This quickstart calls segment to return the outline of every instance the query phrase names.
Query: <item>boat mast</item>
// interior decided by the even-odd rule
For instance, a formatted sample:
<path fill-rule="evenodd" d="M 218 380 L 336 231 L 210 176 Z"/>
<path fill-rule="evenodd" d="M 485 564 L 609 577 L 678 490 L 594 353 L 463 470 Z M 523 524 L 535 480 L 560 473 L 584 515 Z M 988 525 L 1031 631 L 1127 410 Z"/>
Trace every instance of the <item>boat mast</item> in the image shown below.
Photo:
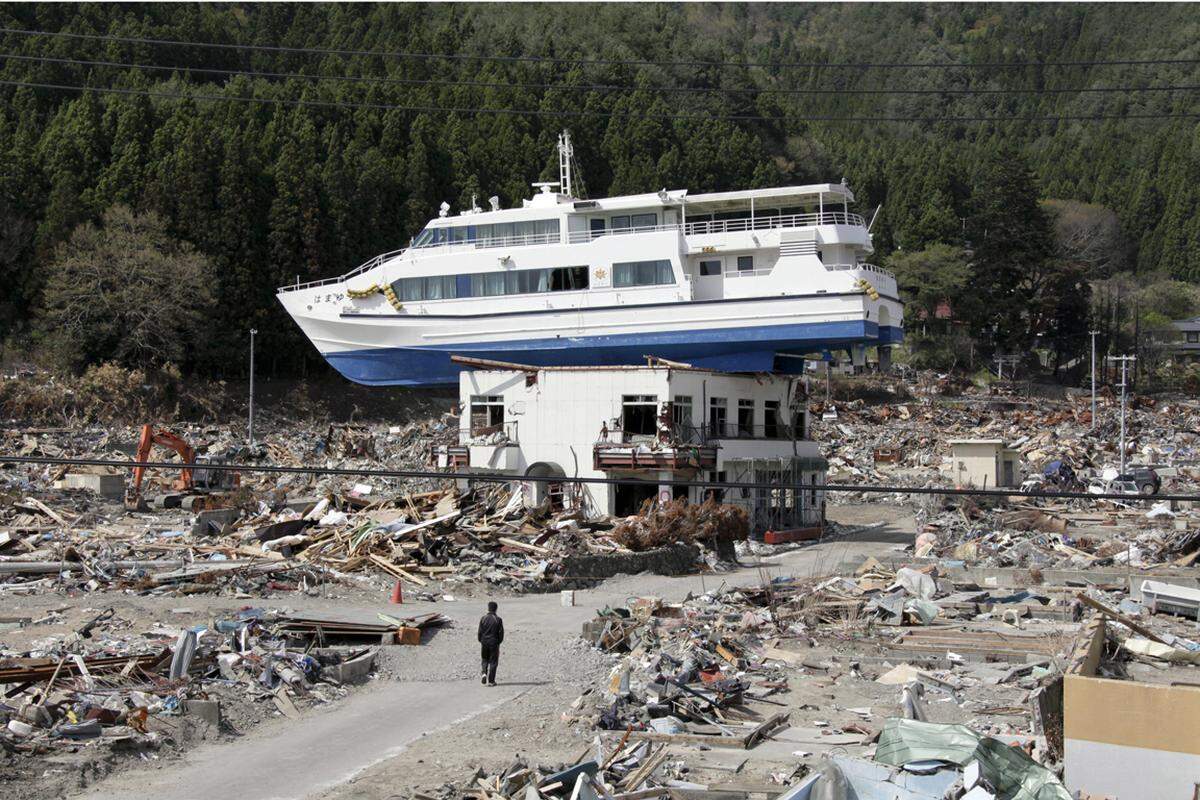
<path fill-rule="evenodd" d="M 560 159 L 560 179 L 559 188 L 562 193 L 570 197 L 574 197 L 571 172 L 571 161 L 573 150 L 570 139 L 569 131 L 564 129 L 558 138 L 558 151 Z"/>

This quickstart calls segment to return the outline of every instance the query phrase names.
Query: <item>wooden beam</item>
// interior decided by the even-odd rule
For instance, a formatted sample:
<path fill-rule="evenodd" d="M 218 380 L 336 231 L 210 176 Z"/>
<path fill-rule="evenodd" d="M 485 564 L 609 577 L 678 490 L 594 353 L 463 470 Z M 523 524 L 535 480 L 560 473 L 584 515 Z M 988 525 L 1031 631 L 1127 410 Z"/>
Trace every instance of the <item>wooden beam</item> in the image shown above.
<path fill-rule="evenodd" d="M 1091 598 L 1082 592 L 1076 593 L 1076 598 L 1089 607 L 1121 623 L 1140 635 L 1157 643 L 1167 645 L 1168 643 L 1151 631 L 1138 623 L 1103 604 Z"/>

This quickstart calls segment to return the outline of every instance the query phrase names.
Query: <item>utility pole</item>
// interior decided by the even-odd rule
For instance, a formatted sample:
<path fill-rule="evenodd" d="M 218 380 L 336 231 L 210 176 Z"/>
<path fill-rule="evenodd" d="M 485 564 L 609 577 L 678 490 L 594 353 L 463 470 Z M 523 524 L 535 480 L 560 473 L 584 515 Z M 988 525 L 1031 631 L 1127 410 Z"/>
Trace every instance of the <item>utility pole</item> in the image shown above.
<path fill-rule="evenodd" d="M 1096 330 L 1090 330 L 1091 342 L 1091 430 L 1095 432 L 1096 426 L 1096 416 L 1097 412 L 1096 395 L 1096 337 L 1100 332 Z"/>
<path fill-rule="evenodd" d="M 1128 378 L 1128 366 L 1130 362 L 1136 362 L 1136 356 L 1124 355 L 1126 356 L 1108 356 L 1107 360 L 1121 363 L 1121 374 L 1120 443 L 1119 473 L 1124 476 L 1126 467 L 1126 405 Z"/>
<path fill-rule="evenodd" d="M 255 377 L 254 350 L 254 341 L 257 330 L 253 328 L 249 329 L 250 337 L 249 387 L 248 433 L 249 445 L 254 446 L 254 381 Z"/>

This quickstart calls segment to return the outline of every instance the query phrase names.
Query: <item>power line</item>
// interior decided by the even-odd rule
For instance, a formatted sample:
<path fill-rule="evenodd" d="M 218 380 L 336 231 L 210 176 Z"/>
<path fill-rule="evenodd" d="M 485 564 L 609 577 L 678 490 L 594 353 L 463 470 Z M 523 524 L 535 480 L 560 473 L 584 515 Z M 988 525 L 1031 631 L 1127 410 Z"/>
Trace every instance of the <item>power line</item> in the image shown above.
<path fill-rule="evenodd" d="M 593 59 L 541 56 L 512 56 L 322 48 L 189 41 L 153 38 L 4 28 L 0 28 L 0 33 L 27 36 L 44 36 L 84 40 L 245 51 L 274 52 L 319 55 L 364 56 L 427 60 L 554 63 L 612 66 L 656 66 L 727 67 L 777 69 L 842 69 L 903 68 L 926 69 L 1022 68 L 1035 67 L 1044 68 L 1147 65 L 1200 64 L 1200 58 L 1178 58 L 1054 61 L 991 62 L 965 63 L 937 62 L 930 63 L 912 62 L 768 62 L 732 61 L 613 59 Z"/>
<path fill-rule="evenodd" d="M 635 118 L 679 121 L 708 120 L 781 122 L 786 118 L 806 122 L 855 123 L 924 122 L 1063 122 L 1082 121 L 1192 119 L 1200 118 L 1200 112 L 1176 113 L 1135 113 L 1045 116 L 1032 115 L 1018 116 L 864 116 L 850 117 L 840 116 L 724 114 L 672 114 L 586 110 L 558 110 L 406 105 L 378 103 L 252 97 L 237 95 L 187 94 L 153 90 L 113 87 L 109 88 L 10 80 L 0 80 L 0 85 L 41 89 L 154 97 L 179 100 L 226 101 L 295 106 L 437 113 L 488 114 L 510 116 Z"/>
<path fill-rule="evenodd" d="M 887 494 L 899 493 L 929 495 L 1007 497 L 1018 495 L 1027 498 L 1117 500 L 1200 501 L 1200 494 L 1158 494 L 1151 496 L 1110 493 L 1096 494 L 1085 492 L 1047 491 L 1022 492 L 1016 489 L 990 489 L 863 485 L 789 483 L 755 481 L 723 482 L 668 479 L 655 479 L 656 484 L 666 486 L 716 488 L 728 490 L 747 489 L 777 490 L 783 488 L 809 491 Z M 274 465 L 244 465 L 221 463 L 204 463 L 205 470 L 275 474 L 293 474 L 376 477 L 394 479 L 464 480 L 486 483 L 532 482 L 537 483 L 574 483 L 596 485 L 619 485 L 636 484 L 644 486 L 646 482 L 633 478 L 614 478 L 507 475 L 493 473 L 447 472 L 428 470 L 391 470 L 364 468 Z M 0 454 L 0 468 L 8 464 L 26 464 L 77 467 L 110 467 L 120 469 L 146 468 L 176 470 L 187 465 L 183 462 L 142 461 L 7 455 Z"/>
<path fill-rule="evenodd" d="M 1200 85 L 1069 87 L 1039 88 L 1014 87 L 994 88 L 953 87 L 912 89 L 887 87 L 867 88 L 700 87 L 686 86 L 667 87 L 602 84 L 523 83 L 515 82 L 414 78 L 400 78 L 389 76 L 314 75 L 309 73 L 271 72 L 197 66 L 142 64 L 136 63 L 8 53 L 0 53 L 0 58 L 21 61 L 168 72 L 185 72 L 258 78 L 345 82 L 416 86 L 459 86 L 475 88 L 587 91 L 646 91 L 662 93 L 711 93 L 734 94 L 803 95 L 955 95 L 1118 93 L 1200 91 Z"/>

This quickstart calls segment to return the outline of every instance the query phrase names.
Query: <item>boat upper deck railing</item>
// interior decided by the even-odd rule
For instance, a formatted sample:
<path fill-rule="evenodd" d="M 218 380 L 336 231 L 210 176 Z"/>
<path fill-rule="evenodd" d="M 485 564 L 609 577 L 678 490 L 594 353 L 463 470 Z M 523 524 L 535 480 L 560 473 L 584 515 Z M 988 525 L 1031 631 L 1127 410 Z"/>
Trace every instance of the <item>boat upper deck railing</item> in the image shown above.
<path fill-rule="evenodd" d="M 684 236 L 742 232 L 746 231 L 810 227 L 820 225 L 848 225 L 865 227 L 865 219 L 857 214 L 838 211 L 792 215 L 768 215 L 725 220 L 688 222 L 684 224 L 671 224 L 598 230 L 573 231 L 567 234 L 567 244 L 587 243 L 601 238 L 666 231 L 682 231 Z M 378 255 L 343 275 L 322 280 L 283 286 L 278 289 L 280 293 L 340 283 L 370 270 L 408 251 L 451 253 L 480 249 L 561 244 L 562 240 L 558 232 L 484 238 L 428 244 Z"/>
<path fill-rule="evenodd" d="M 890 278 L 895 279 L 895 274 L 886 269 L 873 264 L 865 263 L 857 263 L 855 264 L 825 264 L 826 269 L 832 271 L 844 271 L 855 270 L 873 272 Z"/>
<path fill-rule="evenodd" d="M 379 266 L 385 261 L 404 253 L 403 249 L 377 255 L 357 267 L 342 275 L 320 280 L 302 283 L 298 281 L 293 284 L 278 287 L 277 292 L 282 293 L 333 284 L 342 283 L 351 278 Z"/>
<path fill-rule="evenodd" d="M 768 215 L 725 220 L 688 222 L 685 226 L 684 235 L 693 235 L 738 232 L 754 230 L 809 227 L 820 225 L 848 225 L 865 227 L 865 219 L 858 214 L 836 211 L 792 215 Z"/>

